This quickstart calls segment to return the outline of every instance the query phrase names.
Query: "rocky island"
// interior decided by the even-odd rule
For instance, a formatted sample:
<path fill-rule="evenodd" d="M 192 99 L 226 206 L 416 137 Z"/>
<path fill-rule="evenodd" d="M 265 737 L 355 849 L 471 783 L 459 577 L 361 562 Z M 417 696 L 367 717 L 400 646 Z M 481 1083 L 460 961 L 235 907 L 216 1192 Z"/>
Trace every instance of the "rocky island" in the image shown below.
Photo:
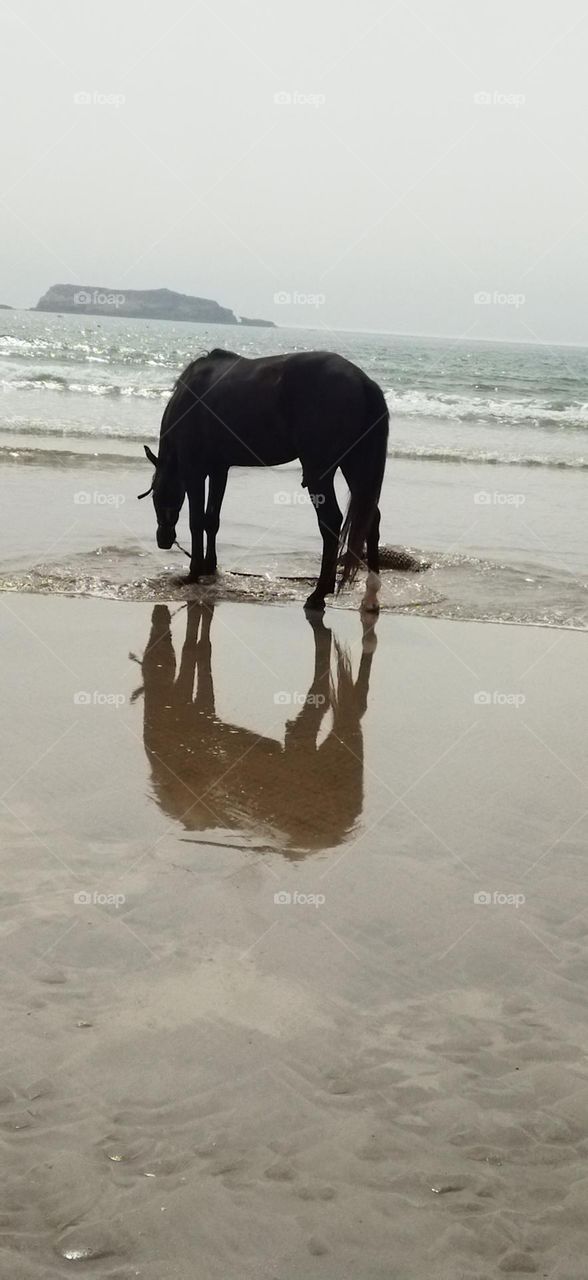
<path fill-rule="evenodd" d="M 37 311 L 177 321 L 185 321 L 203 323 L 276 327 L 272 321 L 236 315 L 233 311 L 222 306 L 213 300 L 183 294 L 167 289 L 143 290 L 127 290 L 87 285 L 56 284 L 50 287 L 33 309 Z"/>

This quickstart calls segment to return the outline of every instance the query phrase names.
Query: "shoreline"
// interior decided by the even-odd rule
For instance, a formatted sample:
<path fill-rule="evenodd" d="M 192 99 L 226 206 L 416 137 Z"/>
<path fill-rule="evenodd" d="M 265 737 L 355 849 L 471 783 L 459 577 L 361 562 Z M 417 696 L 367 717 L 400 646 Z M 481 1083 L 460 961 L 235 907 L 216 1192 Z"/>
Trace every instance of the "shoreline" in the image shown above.
<path fill-rule="evenodd" d="M 304 612 L 299 600 L 293 596 L 273 597 L 230 594 L 213 596 L 210 586 L 203 585 L 199 595 L 197 583 L 193 585 L 188 595 L 185 587 L 178 585 L 177 595 L 162 593 L 133 594 L 134 584 L 128 584 L 128 593 L 113 594 L 112 584 L 107 584 L 102 589 L 95 587 L 91 590 L 60 589 L 53 583 L 45 587 L 29 588 L 20 585 L 12 586 L 2 583 L 0 587 L 0 600 L 3 595 L 14 597 L 27 596 L 33 598 L 91 600 L 128 605 L 145 605 L 166 604 L 176 609 L 184 607 L 191 603 L 200 603 L 204 606 L 233 605 L 285 609 L 297 607 Z M 427 601 L 420 605 L 415 602 L 405 605 L 385 604 L 374 617 L 424 618 L 430 623 L 439 622 L 466 625 L 508 627 L 575 634 L 586 634 L 588 627 L 570 623 L 511 618 L 491 618 L 424 612 L 430 606 Z M 328 601 L 324 616 L 325 625 L 329 625 L 329 614 L 332 610 L 336 616 L 344 614 L 360 617 L 363 588 L 356 588 L 355 599 L 347 602 Z M 229 570 L 222 577 L 264 581 L 263 575 Z M 310 574 L 306 576 L 280 578 L 280 584 L 310 584 L 316 579 Z"/>

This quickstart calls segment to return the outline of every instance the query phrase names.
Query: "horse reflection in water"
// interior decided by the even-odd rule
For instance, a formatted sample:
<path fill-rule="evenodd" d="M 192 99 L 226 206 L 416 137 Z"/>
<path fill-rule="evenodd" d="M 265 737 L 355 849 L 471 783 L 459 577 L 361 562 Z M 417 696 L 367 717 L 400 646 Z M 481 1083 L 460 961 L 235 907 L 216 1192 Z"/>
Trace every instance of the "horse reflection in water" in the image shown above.
<path fill-rule="evenodd" d="M 249 848 L 274 848 L 296 857 L 342 843 L 354 833 L 363 806 L 363 743 L 361 721 L 366 709 L 371 665 L 376 643 L 373 622 L 363 621 L 364 634 L 357 678 L 353 679 L 350 656 L 320 619 L 313 619 L 314 671 L 311 685 L 298 713 L 286 725 L 284 742 L 224 721 L 216 715 L 212 665 L 211 628 L 214 606 L 191 602 L 187 606 L 187 630 L 177 671 L 168 606 L 154 606 L 150 635 L 142 661 L 144 704 L 144 745 L 151 767 L 154 796 L 165 815 L 179 821 L 188 832 L 220 832 L 213 842 L 229 844 L 226 832 L 238 832 Z M 319 745 L 318 740 L 323 720 L 330 711 L 333 721 Z"/>

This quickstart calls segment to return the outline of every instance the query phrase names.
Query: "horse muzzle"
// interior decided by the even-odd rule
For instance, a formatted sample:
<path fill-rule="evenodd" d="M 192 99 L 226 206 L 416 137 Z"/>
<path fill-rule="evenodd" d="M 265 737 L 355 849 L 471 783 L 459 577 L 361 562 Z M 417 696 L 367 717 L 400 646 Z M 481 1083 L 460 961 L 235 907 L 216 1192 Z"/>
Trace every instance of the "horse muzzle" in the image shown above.
<path fill-rule="evenodd" d="M 158 526 L 156 536 L 158 549 L 167 550 L 171 549 L 174 543 L 176 534 L 175 528 L 172 528 L 164 526 Z"/>

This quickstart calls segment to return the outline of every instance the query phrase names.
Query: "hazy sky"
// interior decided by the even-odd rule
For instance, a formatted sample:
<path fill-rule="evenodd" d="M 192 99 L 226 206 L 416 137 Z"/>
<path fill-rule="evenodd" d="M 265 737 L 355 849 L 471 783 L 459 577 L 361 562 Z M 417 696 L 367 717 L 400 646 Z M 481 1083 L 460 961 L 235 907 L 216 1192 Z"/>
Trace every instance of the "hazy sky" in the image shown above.
<path fill-rule="evenodd" d="M 279 323 L 545 341 L 588 342 L 588 225 L 587 104 L 588 11 L 584 0 L 203 0 L 98 0 L 0 0 L 0 78 L 4 143 L 0 182 L 0 302 L 31 306 L 52 282 L 66 282 L 127 288 L 167 287 L 214 298 L 240 312 L 272 318 Z"/>

